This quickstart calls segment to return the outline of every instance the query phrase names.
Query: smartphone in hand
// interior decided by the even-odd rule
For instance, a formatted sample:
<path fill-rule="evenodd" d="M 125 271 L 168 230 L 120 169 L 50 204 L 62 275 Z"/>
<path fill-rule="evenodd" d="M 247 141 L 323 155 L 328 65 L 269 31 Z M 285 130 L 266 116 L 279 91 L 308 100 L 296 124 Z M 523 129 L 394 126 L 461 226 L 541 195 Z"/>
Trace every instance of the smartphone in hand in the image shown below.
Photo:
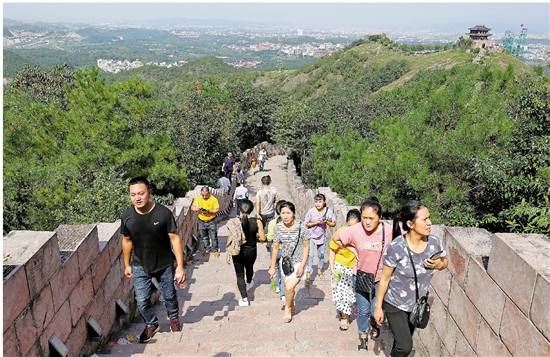
<path fill-rule="evenodd" d="M 439 258 L 443 252 L 444 251 L 438 251 L 431 255 L 432 256 L 428 259 L 433 260 L 434 260 Z"/>

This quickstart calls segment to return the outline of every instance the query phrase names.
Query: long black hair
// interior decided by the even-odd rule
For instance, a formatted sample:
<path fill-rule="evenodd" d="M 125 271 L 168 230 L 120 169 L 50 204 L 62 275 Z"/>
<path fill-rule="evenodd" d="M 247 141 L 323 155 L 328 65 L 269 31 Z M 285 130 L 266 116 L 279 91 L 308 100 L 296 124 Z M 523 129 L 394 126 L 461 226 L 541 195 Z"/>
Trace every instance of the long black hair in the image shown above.
<path fill-rule="evenodd" d="M 248 216 L 252 211 L 254 207 L 253 203 L 248 199 L 244 198 L 246 199 L 240 199 L 239 202 L 238 206 L 238 210 L 240 214 L 242 228 L 244 232 L 248 232 L 249 224 L 249 216 Z"/>
<path fill-rule="evenodd" d="M 403 205 L 400 211 L 396 213 L 393 222 L 393 237 L 394 239 L 401 234 L 401 228 L 408 233 L 410 231 L 410 227 L 406 223 L 410 221 L 414 222 L 417 214 L 421 207 L 426 207 L 420 201 L 416 200 L 409 200 Z M 401 227 L 400 223 L 401 221 Z"/>

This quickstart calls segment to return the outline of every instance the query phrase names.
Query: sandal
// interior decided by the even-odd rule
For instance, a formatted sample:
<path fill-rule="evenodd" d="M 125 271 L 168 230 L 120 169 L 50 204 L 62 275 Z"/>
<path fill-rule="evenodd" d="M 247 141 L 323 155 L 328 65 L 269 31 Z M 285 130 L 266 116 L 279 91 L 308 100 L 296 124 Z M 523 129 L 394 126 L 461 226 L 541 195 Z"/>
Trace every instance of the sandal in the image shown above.
<path fill-rule="evenodd" d="M 320 280 L 323 280 L 324 278 L 323 272 L 320 270 L 318 270 L 318 276 Z"/>
<path fill-rule="evenodd" d="M 340 321 L 340 325 L 339 327 L 340 331 L 344 331 L 348 330 L 349 326 L 349 323 L 347 319 L 341 319 Z"/>
<path fill-rule="evenodd" d="M 311 273 L 307 272 L 309 273 L 306 273 L 306 275 L 305 286 L 308 287 L 310 285 L 311 281 Z"/>
<path fill-rule="evenodd" d="M 360 342 L 358 346 L 358 351 L 362 350 L 360 349 L 368 350 L 368 336 L 366 335 L 362 335 L 364 336 L 360 336 L 359 341 Z"/>
<path fill-rule="evenodd" d="M 290 309 L 285 308 L 284 322 L 286 323 L 290 323 L 292 320 L 292 308 Z M 287 312 L 290 312 L 290 315 L 286 315 Z"/>

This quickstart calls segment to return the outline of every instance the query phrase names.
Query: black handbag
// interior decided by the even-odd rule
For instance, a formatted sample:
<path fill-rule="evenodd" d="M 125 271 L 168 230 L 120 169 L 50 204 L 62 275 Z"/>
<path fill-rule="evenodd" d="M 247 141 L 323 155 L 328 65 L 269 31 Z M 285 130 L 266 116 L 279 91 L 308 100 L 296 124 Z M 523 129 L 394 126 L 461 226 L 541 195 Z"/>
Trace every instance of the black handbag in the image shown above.
<path fill-rule="evenodd" d="M 369 273 L 361 270 L 357 268 L 356 277 L 355 290 L 367 294 L 374 294 L 375 278 L 375 274 Z M 383 253 L 385 242 L 385 230 L 384 223 L 382 223 L 382 246 L 380 255 L 375 272 L 376 273 L 378 270 L 381 259 Z"/>
<path fill-rule="evenodd" d="M 374 291 L 374 274 L 365 272 L 359 269 L 358 268 L 356 275 L 356 279 L 355 290 L 364 293 L 368 294 L 372 294 Z"/>
<path fill-rule="evenodd" d="M 291 275 L 294 271 L 294 267 L 292 263 L 292 256 L 293 256 L 299 242 L 301 233 L 301 222 L 300 222 L 298 238 L 296 244 L 292 253 L 290 256 L 286 256 L 282 257 L 282 259 L 281 263 L 283 272 L 285 276 Z"/>
<path fill-rule="evenodd" d="M 429 292 L 425 293 L 427 294 L 420 299 L 418 290 L 419 288 L 417 280 L 417 276 L 416 271 L 410 250 L 407 243 L 407 248 L 409 255 L 410 260 L 412 265 L 415 279 L 416 291 L 416 301 L 412 311 L 409 317 L 410 322 L 415 328 L 424 329 L 427 325 L 429 320 L 430 314 L 430 306 L 428 302 L 428 298 Z"/>

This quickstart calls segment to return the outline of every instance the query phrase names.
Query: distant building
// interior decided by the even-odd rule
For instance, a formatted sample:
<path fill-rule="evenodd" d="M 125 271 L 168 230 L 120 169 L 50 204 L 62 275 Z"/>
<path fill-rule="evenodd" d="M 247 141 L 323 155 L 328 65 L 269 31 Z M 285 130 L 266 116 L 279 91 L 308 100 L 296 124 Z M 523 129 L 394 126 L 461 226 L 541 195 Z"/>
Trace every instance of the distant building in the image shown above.
<path fill-rule="evenodd" d="M 488 32 L 492 29 L 485 27 L 485 25 L 476 25 L 475 27 L 469 28 L 470 32 L 466 34 L 473 40 L 473 47 L 476 48 L 494 47 L 496 43 L 488 38 L 493 35 Z"/>

